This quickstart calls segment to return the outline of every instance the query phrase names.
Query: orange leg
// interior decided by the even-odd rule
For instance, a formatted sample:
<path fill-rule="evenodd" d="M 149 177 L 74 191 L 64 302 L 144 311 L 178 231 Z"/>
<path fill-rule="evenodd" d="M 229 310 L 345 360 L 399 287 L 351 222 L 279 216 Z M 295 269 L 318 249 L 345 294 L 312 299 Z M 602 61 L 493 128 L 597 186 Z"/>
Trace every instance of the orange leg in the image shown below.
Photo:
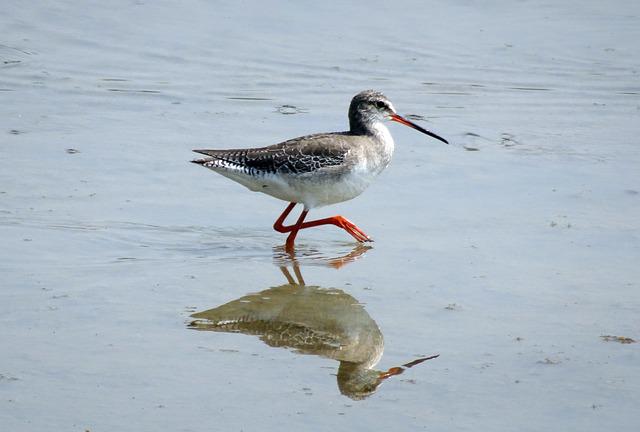
<path fill-rule="evenodd" d="M 293 243 L 298 231 L 302 229 L 325 225 L 335 225 L 345 230 L 359 242 L 372 241 L 372 239 L 353 223 L 340 215 L 308 222 L 303 222 L 309 210 L 303 210 L 296 224 L 287 226 L 286 227 L 283 223 L 297 203 L 290 203 L 274 224 L 274 230 L 282 233 L 291 232 L 287 240 L 287 250 L 293 249 Z"/>
<path fill-rule="evenodd" d="M 308 213 L 308 210 L 303 210 L 298 219 L 295 225 L 293 225 L 290 233 L 286 240 L 285 249 L 290 254 L 294 252 L 294 242 L 298 232 L 302 228 L 305 217 Z"/>
<path fill-rule="evenodd" d="M 334 225 L 343 229 L 346 231 L 358 241 L 361 242 L 373 241 L 370 237 L 354 224 L 350 221 L 342 216 L 339 215 L 330 217 L 313 221 L 303 223 L 300 229 L 309 228 L 324 225 Z"/>
<path fill-rule="evenodd" d="M 274 224 L 273 229 L 281 233 L 285 233 L 290 231 L 294 227 L 290 226 L 287 227 L 283 225 L 285 220 L 297 203 L 291 202 L 279 217 Z"/>

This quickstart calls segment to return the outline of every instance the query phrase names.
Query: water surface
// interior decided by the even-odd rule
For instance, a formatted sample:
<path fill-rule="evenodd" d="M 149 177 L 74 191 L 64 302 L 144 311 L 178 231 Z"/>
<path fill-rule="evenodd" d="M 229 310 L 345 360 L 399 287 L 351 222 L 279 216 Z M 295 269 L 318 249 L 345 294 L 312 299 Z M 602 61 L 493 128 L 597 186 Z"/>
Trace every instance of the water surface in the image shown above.
<path fill-rule="evenodd" d="M 640 339 L 639 259 L 640 255 L 640 126 L 640 8 L 631 2 L 491 3 L 356 2 L 339 6 L 295 3 L 275 7 L 258 2 L 31 2 L 7 1 L 0 6 L 0 303 L 0 430 L 15 431 L 84 430 L 282 430 L 348 430 L 636 430 L 640 391 L 640 344 L 620 342 Z M 353 201 L 315 211 L 313 217 L 345 214 L 376 240 L 369 248 L 358 248 L 346 234 L 330 226 L 302 232 L 294 262 L 281 251 L 284 238 L 270 227 L 286 204 L 248 190 L 189 162 L 191 148 L 258 147 L 308 133 L 346 129 L 346 106 L 354 94 L 369 87 L 384 91 L 401 113 L 450 140 L 450 147 L 399 125 L 390 125 L 397 145 L 393 163 L 367 192 Z M 350 317 L 381 337 L 371 369 L 383 372 L 431 355 L 441 355 L 386 379 L 365 397 L 353 398 L 339 389 L 340 365 L 335 354 L 301 352 L 292 342 L 273 347 L 259 339 L 269 333 L 193 331 L 194 315 L 284 285 L 319 296 L 334 292 L 356 315 L 318 308 L 340 328 L 350 328 Z M 317 320 L 297 327 L 326 330 Z M 333 346 L 354 340 L 337 338 Z"/>

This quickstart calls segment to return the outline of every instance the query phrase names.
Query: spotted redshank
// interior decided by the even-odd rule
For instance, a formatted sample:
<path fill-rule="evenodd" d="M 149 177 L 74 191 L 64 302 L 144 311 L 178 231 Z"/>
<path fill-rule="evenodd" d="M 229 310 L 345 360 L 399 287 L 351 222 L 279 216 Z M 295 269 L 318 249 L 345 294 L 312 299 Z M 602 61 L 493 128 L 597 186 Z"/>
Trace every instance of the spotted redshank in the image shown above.
<path fill-rule="evenodd" d="M 360 243 L 373 240 L 353 223 L 340 215 L 327 218 L 304 222 L 310 209 L 346 201 L 359 196 L 390 162 L 394 148 L 394 141 L 383 121 L 391 120 L 403 124 L 448 144 L 446 140 L 397 114 L 393 105 L 381 92 L 366 90 L 354 96 L 348 109 L 350 131 L 316 134 L 299 137 L 274 145 L 258 148 L 206 150 L 193 150 L 209 157 L 191 161 L 221 174 L 245 186 L 253 191 L 259 191 L 290 203 L 274 224 L 275 231 L 289 234 L 286 241 L 286 251 L 293 252 L 295 239 L 299 230 L 329 224 L 342 228 Z M 297 203 L 305 206 L 294 225 L 284 225 L 285 220 Z"/>

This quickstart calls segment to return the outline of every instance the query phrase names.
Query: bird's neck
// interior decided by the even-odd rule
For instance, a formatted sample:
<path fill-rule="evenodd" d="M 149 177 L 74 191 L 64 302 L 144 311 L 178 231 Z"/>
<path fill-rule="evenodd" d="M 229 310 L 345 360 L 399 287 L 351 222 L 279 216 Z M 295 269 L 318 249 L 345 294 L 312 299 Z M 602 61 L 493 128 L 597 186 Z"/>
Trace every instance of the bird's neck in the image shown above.
<path fill-rule="evenodd" d="M 393 139 L 388 128 L 383 122 L 378 121 L 372 123 L 368 125 L 369 134 L 373 135 L 381 141 L 389 144 L 393 147 Z"/>
<path fill-rule="evenodd" d="M 384 123 L 380 121 L 375 121 L 361 124 L 361 132 L 355 132 L 351 130 L 351 134 L 367 136 L 371 138 L 364 151 L 367 153 L 367 159 L 368 171 L 378 173 L 382 171 L 390 163 L 394 150 L 394 141 L 388 129 Z"/>
<path fill-rule="evenodd" d="M 371 133 L 376 139 L 375 141 L 379 144 L 379 152 L 383 155 L 385 167 L 389 163 L 394 150 L 394 141 L 389 130 L 383 122 L 375 122 L 370 125 L 370 129 Z"/>

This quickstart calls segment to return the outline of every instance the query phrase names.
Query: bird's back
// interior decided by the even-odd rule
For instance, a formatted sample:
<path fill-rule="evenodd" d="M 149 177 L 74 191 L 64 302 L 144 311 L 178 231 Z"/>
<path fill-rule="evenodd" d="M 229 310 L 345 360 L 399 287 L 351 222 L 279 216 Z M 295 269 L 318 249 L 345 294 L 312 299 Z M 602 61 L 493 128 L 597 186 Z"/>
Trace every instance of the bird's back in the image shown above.
<path fill-rule="evenodd" d="M 347 155 L 353 144 L 350 139 L 346 138 L 350 133 L 329 133 L 309 135 L 293 139 L 269 146 L 258 148 L 207 150 L 195 150 L 193 151 L 210 157 L 192 161 L 214 170 L 222 169 L 241 171 L 250 175 L 279 174 L 302 174 L 344 164 Z"/>

